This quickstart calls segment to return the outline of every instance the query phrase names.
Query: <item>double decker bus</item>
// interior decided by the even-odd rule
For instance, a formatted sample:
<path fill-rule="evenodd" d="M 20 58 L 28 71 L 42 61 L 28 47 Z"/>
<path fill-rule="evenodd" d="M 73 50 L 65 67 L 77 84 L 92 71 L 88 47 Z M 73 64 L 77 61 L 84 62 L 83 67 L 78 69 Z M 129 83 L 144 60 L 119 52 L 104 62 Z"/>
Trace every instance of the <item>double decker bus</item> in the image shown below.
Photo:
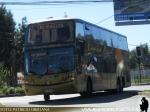
<path fill-rule="evenodd" d="M 50 100 L 50 95 L 55 94 L 64 94 L 79 93 L 83 96 L 91 96 L 92 92 L 101 91 L 109 91 L 122 92 L 124 87 L 127 87 L 131 85 L 129 68 L 128 49 L 127 38 L 122 35 L 98 26 L 80 19 L 68 18 L 64 18 L 62 19 L 51 19 L 32 23 L 27 26 L 25 37 L 24 46 L 24 84 L 25 90 L 27 95 L 34 95 L 43 94 L 45 101 Z"/>

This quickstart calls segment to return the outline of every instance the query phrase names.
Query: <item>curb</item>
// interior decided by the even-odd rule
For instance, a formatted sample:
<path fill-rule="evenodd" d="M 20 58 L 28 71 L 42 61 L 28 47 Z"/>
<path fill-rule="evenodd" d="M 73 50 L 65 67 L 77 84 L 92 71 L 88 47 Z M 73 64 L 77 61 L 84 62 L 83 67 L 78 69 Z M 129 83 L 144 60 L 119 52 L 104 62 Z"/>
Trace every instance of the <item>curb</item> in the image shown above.
<path fill-rule="evenodd" d="M 141 83 L 139 84 L 131 84 L 131 86 L 135 86 L 146 85 L 150 85 L 150 83 Z"/>
<path fill-rule="evenodd" d="M 19 95 L 15 94 L 12 94 L 8 95 L 0 95 L 0 98 L 8 97 L 12 97 L 23 96 L 27 96 L 25 94 Z"/>
<path fill-rule="evenodd" d="M 150 96 L 150 92 L 138 92 L 138 95 L 141 95 Z"/>

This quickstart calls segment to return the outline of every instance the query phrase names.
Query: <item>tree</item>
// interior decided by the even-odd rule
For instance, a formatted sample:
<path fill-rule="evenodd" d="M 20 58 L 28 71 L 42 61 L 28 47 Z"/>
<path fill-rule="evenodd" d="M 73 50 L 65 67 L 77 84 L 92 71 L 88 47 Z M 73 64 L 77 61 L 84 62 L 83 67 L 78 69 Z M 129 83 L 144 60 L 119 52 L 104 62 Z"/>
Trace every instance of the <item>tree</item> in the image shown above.
<path fill-rule="evenodd" d="M 0 66 L 0 85 L 3 86 L 7 86 L 7 79 L 9 74 L 10 74 L 8 69 L 6 67 Z"/>
<path fill-rule="evenodd" d="M 8 58 L 12 55 L 10 54 L 13 47 L 14 32 L 15 30 L 15 22 L 14 22 L 12 13 L 9 10 L 8 12 L 3 4 L 0 8 L 0 23 L 1 23 L 0 27 L 1 25 L 0 29 L 1 27 L 0 32 L 0 40 L 1 38 L 0 45 L 0 49 L 1 49 L 0 53 L 1 61 L 4 61 L 4 64 L 9 67 L 10 67 L 10 60 Z"/>
<path fill-rule="evenodd" d="M 137 61 L 136 50 L 134 48 L 131 52 L 130 50 L 129 58 L 130 66 L 131 69 L 135 69 L 138 65 L 137 63 L 138 59 Z"/>
<path fill-rule="evenodd" d="M 136 69 L 134 68 L 138 67 L 138 63 L 139 59 L 138 61 L 137 53 L 136 49 L 132 49 L 134 50 L 130 51 L 129 58 L 130 64 L 130 68 L 132 69 Z M 149 50 L 150 51 L 148 47 L 148 46 L 147 42 L 146 44 L 140 45 L 139 47 L 141 50 L 142 54 L 140 58 L 142 59 L 142 56 L 147 55 L 149 55 L 150 54 Z"/>
<path fill-rule="evenodd" d="M 147 42 L 146 44 L 141 45 L 143 53 L 143 55 L 148 55 L 149 53 L 150 55 L 149 50 Z"/>
<path fill-rule="evenodd" d="M 16 63 L 18 66 L 17 65 L 18 71 L 23 71 L 21 70 L 22 68 L 22 63 L 23 65 L 22 59 L 23 61 L 22 57 L 23 59 L 23 44 L 25 32 L 26 27 L 27 19 L 28 18 L 24 17 L 23 16 L 21 24 L 18 24 L 18 29 L 16 29 L 15 38 L 15 42 L 16 54 L 17 62 Z"/>
<path fill-rule="evenodd" d="M 1 48 L 0 53 L 0 62 L 4 65 L 2 66 L 7 67 L 8 71 L 10 71 L 10 75 L 8 79 L 10 79 L 10 81 L 7 82 L 11 82 L 11 78 L 12 78 L 13 74 L 11 74 L 12 61 L 11 57 L 12 59 L 12 53 L 14 46 L 14 41 L 15 27 L 15 23 L 13 19 L 13 16 L 10 10 L 9 12 L 4 5 L 1 5 L 0 8 L 0 50 Z"/>

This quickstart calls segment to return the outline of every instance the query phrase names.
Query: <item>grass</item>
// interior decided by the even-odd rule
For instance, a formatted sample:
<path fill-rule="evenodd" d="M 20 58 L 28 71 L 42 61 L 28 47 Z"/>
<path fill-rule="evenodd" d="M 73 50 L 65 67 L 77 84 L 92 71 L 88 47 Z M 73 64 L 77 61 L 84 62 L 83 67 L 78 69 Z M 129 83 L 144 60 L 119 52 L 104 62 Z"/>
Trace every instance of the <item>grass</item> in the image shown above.
<path fill-rule="evenodd" d="M 0 94 L 4 93 L 3 92 L 3 87 L 0 87 Z"/>
<path fill-rule="evenodd" d="M 144 92 L 150 92 L 150 90 L 144 90 Z"/>
<path fill-rule="evenodd" d="M 140 83 L 150 83 L 150 78 L 148 77 L 149 78 L 144 77 L 146 78 L 141 78 L 141 82 L 140 82 L 139 78 L 136 78 L 132 79 L 132 83 L 136 84 Z"/>
<path fill-rule="evenodd" d="M 5 106 L 0 103 L 0 107 L 4 107 Z"/>

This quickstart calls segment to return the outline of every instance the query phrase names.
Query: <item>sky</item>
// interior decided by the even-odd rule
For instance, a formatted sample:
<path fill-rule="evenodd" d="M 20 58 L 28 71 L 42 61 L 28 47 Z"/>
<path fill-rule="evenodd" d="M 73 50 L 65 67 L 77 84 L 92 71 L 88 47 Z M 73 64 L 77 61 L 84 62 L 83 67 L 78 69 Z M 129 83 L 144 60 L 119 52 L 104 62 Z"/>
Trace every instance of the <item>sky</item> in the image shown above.
<path fill-rule="evenodd" d="M 13 16 L 14 19 L 16 23 L 20 23 L 22 18 L 26 16 L 29 23 L 34 21 L 50 17 L 59 18 L 64 17 L 64 16 L 66 13 L 68 17 L 75 18 L 79 18 L 84 20 L 95 24 L 110 30 L 121 34 L 126 36 L 127 37 L 129 50 L 131 50 L 135 48 L 137 46 L 141 44 L 148 43 L 149 47 L 150 45 L 150 24 L 142 25 L 135 25 L 119 26 L 115 26 L 114 18 L 113 15 L 114 15 L 113 2 L 106 2 L 104 3 L 96 3 L 82 4 L 78 4 L 58 5 L 6 5 L 6 8 L 12 12 Z M 9 2 L 14 1 L 18 2 L 19 1 L 24 1 L 22 0 L 0 0 L 0 2 L 9 1 Z M 32 1 L 30 0 L 26 0 L 26 2 L 28 1 Z M 52 0 L 48 0 L 50 1 Z"/>

